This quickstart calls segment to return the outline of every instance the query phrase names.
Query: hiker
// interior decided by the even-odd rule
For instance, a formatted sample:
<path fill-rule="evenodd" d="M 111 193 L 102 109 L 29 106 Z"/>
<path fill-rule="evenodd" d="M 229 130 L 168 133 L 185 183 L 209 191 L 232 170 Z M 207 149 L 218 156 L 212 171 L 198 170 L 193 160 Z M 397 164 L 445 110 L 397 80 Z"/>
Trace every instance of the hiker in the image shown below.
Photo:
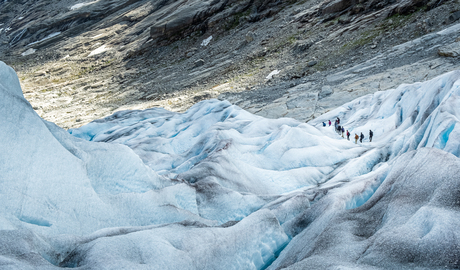
<path fill-rule="evenodd" d="M 337 117 L 337 120 L 336 120 L 339 125 L 340 123 L 340 119 L 341 118 Z"/>
<path fill-rule="evenodd" d="M 364 136 L 362 132 L 361 131 L 360 138 L 360 143 L 362 143 L 362 141 L 364 138 Z"/>
<path fill-rule="evenodd" d="M 342 135 L 342 138 L 344 138 L 344 134 L 345 130 L 343 126 L 342 127 L 341 131 Z"/>
<path fill-rule="evenodd" d="M 359 137 L 355 132 L 355 138 L 354 136 L 355 140 L 355 144 L 357 144 L 357 142 L 359 138 Z"/>
<path fill-rule="evenodd" d="M 348 130 L 346 132 L 348 142 L 350 139 L 350 132 Z"/>
<path fill-rule="evenodd" d="M 323 127 L 326 127 L 326 123 L 324 122 L 322 122 Z"/>
<path fill-rule="evenodd" d="M 329 121 L 329 126 L 331 126 L 331 120 L 327 120 Z"/>
<path fill-rule="evenodd" d="M 372 142 L 373 134 L 372 130 L 369 130 L 369 138 L 370 142 Z"/>

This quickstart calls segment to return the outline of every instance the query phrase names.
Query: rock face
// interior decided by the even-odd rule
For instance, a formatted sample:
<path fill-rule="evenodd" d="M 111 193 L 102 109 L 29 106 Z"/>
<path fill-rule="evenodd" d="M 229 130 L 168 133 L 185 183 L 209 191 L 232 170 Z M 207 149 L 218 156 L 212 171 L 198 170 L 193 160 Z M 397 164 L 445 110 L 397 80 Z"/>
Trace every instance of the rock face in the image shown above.
<path fill-rule="evenodd" d="M 211 26 L 218 24 L 227 18 L 238 14 L 237 19 L 241 19 L 242 14 L 247 13 L 248 17 L 243 19 L 254 21 L 259 20 L 267 16 L 276 14 L 280 10 L 281 4 L 279 1 L 270 0 L 262 1 L 246 1 L 210 0 L 206 1 L 192 0 L 184 0 L 176 2 L 161 9 L 162 14 L 161 18 L 157 20 L 151 28 L 150 33 L 151 38 L 156 39 L 179 39 L 188 35 L 196 31 L 205 31 Z"/>
<path fill-rule="evenodd" d="M 218 0 L 208 1 L 188 0 L 172 1 L 118 0 L 81 2 L 76 0 L 56 1 L 7 1 L 0 4 L 0 57 L 18 72 L 26 97 L 41 116 L 66 128 L 75 127 L 122 109 L 137 109 L 159 106 L 176 111 L 184 111 L 203 97 L 227 99 L 251 112 L 272 117 L 290 116 L 305 121 L 361 95 L 390 88 L 413 78 L 424 80 L 455 68 L 453 62 L 456 50 L 450 46 L 459 35 L 451 30 L 451 36 L 436 33 L 453 26 L 457 21 L 458 1 L 418 1 L 414 0 L 382 1 L 332 1 Z M 306 96 L 323 97 L 316 101 L 294 106 L 287 105 Z M 331 95 L 323 96 L 320 92 L 325 84 L 335 89 Z M 427 44 L 410 43 L 426 35 Z M 270 80 L 265 79 L 274 69 L 280 72 Z M 402 45 L 411 50 L 403 51 L 395 45 Z M 399 81 L 394 74 L 401 74 Z"/>

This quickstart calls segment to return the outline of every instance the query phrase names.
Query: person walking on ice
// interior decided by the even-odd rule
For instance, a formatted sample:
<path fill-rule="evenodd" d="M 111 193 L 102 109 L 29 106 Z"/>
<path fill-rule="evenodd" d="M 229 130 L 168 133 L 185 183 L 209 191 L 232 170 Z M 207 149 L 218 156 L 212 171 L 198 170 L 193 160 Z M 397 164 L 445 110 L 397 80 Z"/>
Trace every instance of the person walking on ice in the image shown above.
<path fill-rule="evenodd" d="M 360 138 L 360 142 L 361 144 L 364 138 L 364 136 L 362 132 L 361 131 Z"/>
<path fill-rule="evenodd" d="M 372 142 L 373 134 L 372 130 L 369 130 L 369 141 Z"/>
<path fill-rule="evenodd" d="M 359 138 L 359 137 L 355 132 L 355 138 L 354 136 L 355 140 L 355 144 L 357 144 L 357 142 Z"/>
<path fill-rule="evenodd" d="M 331 120 L 329 120 L 329 126 L 331 126 Z"/>
<path fill-rule="evenodd" d="M 345 130 L 343 126 L 342 126 L 341 130 L 342 136 L 342 138 L 344 138 L 344 134 Z"/>
<path fill-rule="evenodd" d="M 346 132 L 348 142 L 350 139 L 350 132 L 348 130 Z"/>

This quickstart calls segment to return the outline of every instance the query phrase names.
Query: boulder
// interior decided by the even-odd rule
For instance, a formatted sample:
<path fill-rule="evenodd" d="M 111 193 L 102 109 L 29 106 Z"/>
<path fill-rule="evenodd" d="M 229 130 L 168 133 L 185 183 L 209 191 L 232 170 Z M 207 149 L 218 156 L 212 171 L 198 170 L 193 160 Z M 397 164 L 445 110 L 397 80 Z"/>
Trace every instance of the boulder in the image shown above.
<path fill-rule="evenodd" d="M 427 4 L 430 1 L 424 0 L 401 0 L 396 6 L 394 10 L 396 13 L 401 14 L 406 14 L 411 13 L 415 11 L 419 8 Z"/>
<path fill-rule="evenodd" d="M 449 57 L 459 57 L 460 55 L 460 42 L 455 42 L 455 43 L 445 46 L 441 47 L 438 49 L 438 53 L 440 56 Z"/>
<path fill-rule="evenodd" d="M 455 21 L 459 19 L 460 17 L 460 11 L 457 11 L 453 13 L 448 17 L 448 22 L 450 23 Z"/>
<path fill-rule="evenodd" d="M 254 41 L 255 35 L 255 33 L 251 31 L 250 31 L 245 35 L 245 39 L 248 43 Z"/>
<path fill-rule="evenodd" d="M 203 66 L 205 62 L 203 59 L 200 59 L 194 62 L 194 66 L 195 68 L 198 67 Z"/>
<path fill-rule="evenodd" d="M 313 44 L 314 43 L 310 40 L 303 40 L 295 42 L 294 47 L 294 51 L 299 52 L 304 52 L 310 48 Z"/>
<path fill-rule="evenodd" d="M 318 99 L 322 99 L 328 96 L 329 96 L 334 93 L 334 92 L 331 86 L 325 85 L 325 87 L 324 85 L 318 95 Z"/>
<path fill-rule="evenodd" d="M 354 4 L 354 1 L 344 0 L 334 0 L 328 3 L 327 3 L 320 8 L 323 15 L 325 14 L 329 14 L 339 12 L 344 10 L 348 8 Z"/>

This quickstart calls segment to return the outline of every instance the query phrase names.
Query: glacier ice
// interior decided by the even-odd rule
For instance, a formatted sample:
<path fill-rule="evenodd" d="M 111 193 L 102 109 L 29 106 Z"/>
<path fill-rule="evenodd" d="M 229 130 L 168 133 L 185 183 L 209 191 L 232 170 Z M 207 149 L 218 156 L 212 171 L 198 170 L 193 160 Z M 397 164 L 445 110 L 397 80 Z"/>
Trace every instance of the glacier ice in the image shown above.
<path fill-rule="evenodd" d="M 298 226 L 304 226 L 307 221 L 309 225 L 295 237 L 283 251 L 280 256 L 268 269 L 337 269 L 341 267 L 356 269 L 457 269 L 459 265 L 460 251 L 458 247 L 460 216 L 458 212 L 460 204 L 460 184 L 458 176 L 460 172 L 460 160 L 451 154 L 434 148 L 423 148 L 417 151 L 408 152 L 395 159 L 394 163 L 387 177 L 367 203 L 360 207 L 350 210 L 333 208 L 334 200 L 330 198 L 313 205 L 310 211 L 298 216 L 294 223 Z"/>
<path fill-rule="evenodd" d="M 368 269 L 395 268 L 458 268 L 459 182 L 459 118 L 460 70 L 445 74 L 427 82 L 401 86 L 395 89 L 361 97 L 307 123 L 287 118 L 269 119 L 253 115 L 225 101 L 211 100 L 199 102 L 183 114 L 156 108 L 140 111 L 122 111 L 68 132 L 40 118 L 24 98 L 16 75 L 12 69 L 0 62 L 0 182 L 0 268 L 25 269 L 55 269 L 63 267 L 77 267 L 81 269 L 222 269 L 338 268 Z M 374 130 L 374 141 L 354 144 L 320 123 L 336 117 L 352 134 Z"/>

